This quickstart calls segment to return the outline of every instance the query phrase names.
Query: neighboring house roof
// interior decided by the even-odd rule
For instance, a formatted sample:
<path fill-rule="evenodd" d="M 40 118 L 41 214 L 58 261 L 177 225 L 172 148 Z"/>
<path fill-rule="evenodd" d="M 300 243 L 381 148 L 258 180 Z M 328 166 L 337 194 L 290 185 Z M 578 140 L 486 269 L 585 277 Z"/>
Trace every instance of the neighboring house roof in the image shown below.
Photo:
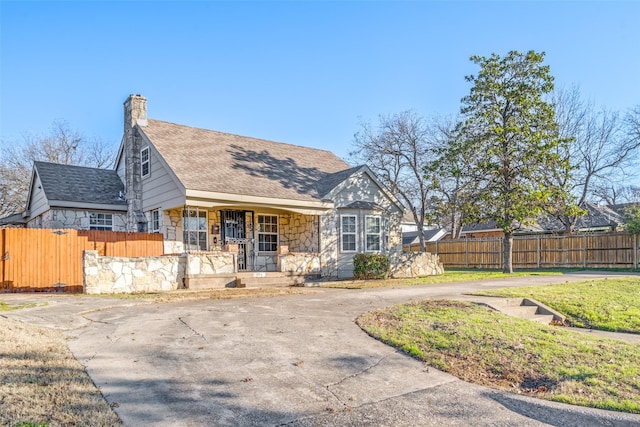
<path fill-rule="evenodd" d="M 156 149 L 186 189 L 210 192 L 307 201 L 320 201 L 331 186 L 343 176 L 348 177 L 349 165 L 332 153 L 328 151 L 202 129 L 149 119 L 146 126 L 137 126 Z"/>
<path fill-rule="evenodd" d="M 438 229 L 424 230 L 423 234 L 425 242 L 434 242 L 439 240 L 446 235 L 446 230 L 439 228 Z M 404 232 L 402 235 L 402 245 L 414 245 L 419 243 L 418 231 L 412 231 L 408 232 Z"/>
<path fill-rule="evenodd" d="M 626 211 L 631 208 L 638 207 L 640 207 L 640 202 L 633 202 L 629 203 L 627 203 L 611 205 L 607 206 L 614 211 L 623 218 L 626 214 Z"/>
<path fill-rule="evenodd" d="M 42 188 L 50 205 L 56 202 L 72 202 L 107 205 L 120 205 L 127 206 L 124 197 L 124 186 L 117 173 L 113 170 L 75 166 L 36 161 L 34 165 L 34 169 L 40 179 Z"/>
<path fill-rule="evenodd" d="M 585 202 L 581 207 L 587 211 L 585 215 L 577 219 L 575 227 L 576 231 L 595 231 L 615 228 L 623 223 L 623 216 L 608 206 L 599 205 L 589 202 Z M 521 234 L 560 232 L 564 232 L 564 227 L 559 220 L 548 215 L 544 215 L 537 219 L 533 224 L 527 225 L 520 225 L 515 232 Z M 463 227 L 462 234 L 501 231 L 494 220 L 483 223 L 466 225 Z"/>

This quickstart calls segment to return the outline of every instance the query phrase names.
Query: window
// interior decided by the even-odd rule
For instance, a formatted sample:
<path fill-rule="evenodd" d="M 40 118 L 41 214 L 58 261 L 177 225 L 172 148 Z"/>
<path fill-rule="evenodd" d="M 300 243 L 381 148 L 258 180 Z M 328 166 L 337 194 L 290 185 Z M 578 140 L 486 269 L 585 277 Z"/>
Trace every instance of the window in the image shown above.
<path fill-rule="evenodd" d="M 382 229 L 381 224 L 381 216 L 365 216 L 365 234 L 366 244 L 365 248 L 366 252 L 379 252 L 381 249 L 381 233 Z"/>
<path fill-rule="evenodd" d="M 207 212 L 196 209 L 183 209 L 183 242 L 187 251 L 207 251 Z"/>
<path fill-rule="evenodd" d="M 160 231 L 160 211 L 158 210 L 153 210 L 152 212 L 151 210 L 151 215 L 150 228 L 151 232 L 155 232 L 156 233 Z"/>
<path fill-rule="evenodd" d="M 146 147 L 141 150 L 140 154 L 141 162 L 141 176 L 144 177 L 148 176 L 150 173 L 150 166 L 149 147 Z"/>
<path fill-rule="evenodd" d="M 89 220 L 90 230 L 111 231 L 113 230 L 113 215 L 110 213 L 90 213 Z"/>
<path fill-rule="evenodd" d="M 258 252 L 276 252 L 278 244 L 278 217 L 275 215 L 258 215 Z"/>
<path fill-rule="evenodd" d="M 357 233 L 357 217 L 354 215 L 341 215 L 341 252 L 353 252 L 357 251 L 356 237 Z"/>

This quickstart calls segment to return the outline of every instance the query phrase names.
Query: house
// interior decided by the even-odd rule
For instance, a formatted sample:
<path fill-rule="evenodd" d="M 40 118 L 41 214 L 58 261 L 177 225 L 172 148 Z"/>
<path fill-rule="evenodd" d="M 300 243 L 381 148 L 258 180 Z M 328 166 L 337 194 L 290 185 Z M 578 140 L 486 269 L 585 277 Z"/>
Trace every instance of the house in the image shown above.
<path fill-rule="evenodd" d="M 432 229 L 426 229 L 423 231 L 424 241 L 426 243 L 435 242 L 441 240 L 447 233 L 445 229 L 441 228 L 436 228 Z M 419 245 L 418 231 L 407 231 L 402 233 L 403 240 L 402 242 L 404 247 L 408 249 L 412 246 Z"/>
<path fill-rule="evenodd" d="M 163 233 L 166 253 L 221 251 L 231 245 L 237 250 L 237 271 L 278 272 L 278 255 L 289 253 L 307 254 L 313 258 L 323 276 L 336 278 L 353 276 L 353 256 L 360 252 L 399 254 L 402 249 L 401 222 L 403 207 L 367 166 L 351 167 L 329 151 L 287 144 L 196 128 L 147 118 L 147 98 L 133 94 L 124 102 L 124 131 L 114 170 L 104 170 L 35 162 L 26 210 L 23 217 L 27 227 L 62 227 L 124 231 L 143 231 Z"/>
<path fill-rule="evenodd" d="M 115 171 L 111 170 L 65 165 L 35 161 L 33 167 L 31 181 L 23 220 L 26 221 L 26 226 L 32 228 L 63 228 L 126 231 L 126 221 L 127 203 L 124 197 L 124 185 Z"/>
<path fill-rule="evenodd" d="M 585 215 L 577 219 L 574 231 L 583 233 L 588 232 L 610 232 L 622 230 L 623 220 L 623 216 L 610 207 L 589 202 L 585 202 L 580 207 L 586 211 Z M 515 230 L 514 235 L 551 234 L 560 234 L 565 233 L 565 229 L 562 223 L 557 219 L 544 214 L 531 224 L 522 224 Z M 504 237 L 504 233 L 493 220 L 485 223 L 472 224 L 463 226 L 461 233 L 461 238 L 500 238 Z M 449 234 L 446 238 L 451 238 Z"/>

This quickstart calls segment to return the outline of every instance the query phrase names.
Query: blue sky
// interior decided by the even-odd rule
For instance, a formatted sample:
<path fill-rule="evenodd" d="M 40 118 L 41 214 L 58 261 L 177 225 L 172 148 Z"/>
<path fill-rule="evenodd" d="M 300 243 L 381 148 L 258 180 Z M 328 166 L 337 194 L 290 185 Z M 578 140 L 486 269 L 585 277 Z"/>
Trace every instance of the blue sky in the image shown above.
<path fill-rule="evenodd" d="M 208 1 L 186 2 L 106 2 L 0 1 L 0 141 L 11 145 L 25 133 L 46 133 L 54 120 L 63 119 L 87 137 L 97 137 L 118 146 L 122 130 L 122 103 L 131 92 L 147 96 L 150 118 L 267 139 L 328 149 L 345 158 L 361 120 L 376 120 L 378 115 L 413 109 L 424 115 L 456 115 L 461 99 L 470 89 L 463 76 L 478 72 L 468 58 L 472 55 L 506 54 L 509 50 L 542 50 L 559 86 L 579 85 L 583 96 L 598 105 L 623 112 L 640 102 L 640 2 L 426 2 L 336 2 L 226 2 Z"/>

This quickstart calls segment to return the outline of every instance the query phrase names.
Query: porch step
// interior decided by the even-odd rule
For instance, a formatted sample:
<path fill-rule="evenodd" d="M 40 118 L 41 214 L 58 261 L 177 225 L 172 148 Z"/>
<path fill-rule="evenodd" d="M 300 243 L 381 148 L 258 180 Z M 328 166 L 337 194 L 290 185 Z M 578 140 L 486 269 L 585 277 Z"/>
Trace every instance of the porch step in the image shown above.
<path fill-rule="evenodd" d="M 237 287 L 237 279 L 235 275 L 222 275 L 211 274 L 207 275 L 185 276 L 185 287 L 188 289 L 196 290 L 217 289 L 233 287 Z"/>
<path fill-rule="evenodd" d="M 541 303 L 531 298 L 494 298 L 488 297 L 480 299 L 478 302 L 487 306 L 492 309 L 508 315 L 545 324 L 550 324 L 555 321 L 563 324 L 566 318 L 561 314 Z"/>

